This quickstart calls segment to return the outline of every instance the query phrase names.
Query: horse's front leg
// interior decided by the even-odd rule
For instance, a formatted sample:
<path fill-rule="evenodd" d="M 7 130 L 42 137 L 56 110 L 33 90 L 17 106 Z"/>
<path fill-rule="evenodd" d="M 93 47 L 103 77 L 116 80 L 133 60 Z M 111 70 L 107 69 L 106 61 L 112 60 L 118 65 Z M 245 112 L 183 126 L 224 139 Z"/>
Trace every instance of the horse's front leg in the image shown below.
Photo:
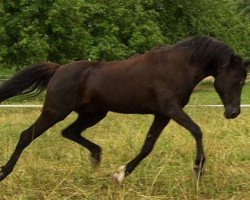
<path fill-rule="evenodd" d="M 139 154 L 132 160 L 126 165 L 120 167 L 117 172 L 113 175 L 113 179 L 119 183 L 121 183 L 125 177 L 126 176 L 130 174 L 146 156 L 148 156 L 153 149 L 154 145 L 165 126 L 167 125 L 170 119 L 168 117 L 160 116 L 155 116 L 154 120 L 149 130 L 143 146 Z"/>
<path fill-rule="evenodd" d="M 180 107 L 171 105 L 171 106 L 168 107 L 168 109 L 164 110 L 164 114 L 168 116 L 179 124 L 191 132 L 191 133 L 195 139 L 196 143 L 196 147 L 197 151 L 195 163 L 194 170 L 196 174 L 198 179 L 199 179 L 201 174 L 202 174 L 202 170 L 205 160 L 204 150 L 203 145 L 202 136 L 202 132 L 200 128 Z"/>

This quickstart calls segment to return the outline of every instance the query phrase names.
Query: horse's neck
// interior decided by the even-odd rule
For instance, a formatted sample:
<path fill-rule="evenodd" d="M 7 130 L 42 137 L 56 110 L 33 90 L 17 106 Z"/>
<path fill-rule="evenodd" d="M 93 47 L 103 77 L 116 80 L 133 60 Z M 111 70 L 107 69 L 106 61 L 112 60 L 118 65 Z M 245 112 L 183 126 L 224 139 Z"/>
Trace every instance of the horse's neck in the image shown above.
<path fill-rule="evenodd" d="M 195 75 L 194 86 L 195 86 L 203 80 L 210 77 L 214 77 L 214 70 L 210 69 L 208 69 L 204 66 L 199 66 L 197 67 L 201 70 L 198 71 L 196 77 Z"/>

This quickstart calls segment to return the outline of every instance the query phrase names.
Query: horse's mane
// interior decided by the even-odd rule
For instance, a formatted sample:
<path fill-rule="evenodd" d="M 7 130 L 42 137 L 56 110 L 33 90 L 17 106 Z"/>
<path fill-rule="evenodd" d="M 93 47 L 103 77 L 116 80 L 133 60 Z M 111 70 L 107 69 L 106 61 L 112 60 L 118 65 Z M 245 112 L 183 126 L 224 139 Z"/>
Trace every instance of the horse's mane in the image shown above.
<path fill-rule="evenodd" d="M 215 64 L 218 66 L 224 65 L 230 62 L 230 58 L 233 54 L 234 56 L 234 51 L 229 46 L 218 40 L 214 38 L 206 36 L 195 36 L 182 41 L 177 43 L 173 46 L 180 47 L 189 47 L 192 49 L 192 53 L 191 62 L 194 63 L 200 63 Z"/>

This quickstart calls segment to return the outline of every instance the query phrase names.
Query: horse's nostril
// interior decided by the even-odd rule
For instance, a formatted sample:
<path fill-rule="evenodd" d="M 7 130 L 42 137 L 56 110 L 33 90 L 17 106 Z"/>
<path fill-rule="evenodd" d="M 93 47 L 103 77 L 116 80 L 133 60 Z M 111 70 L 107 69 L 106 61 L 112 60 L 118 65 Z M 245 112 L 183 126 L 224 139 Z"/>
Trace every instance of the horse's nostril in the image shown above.
<path fill-rule="evenodd" d="M 229 119 L 233 119 L 237 117 L 240 113 L 240 108 L 230 108 L 230 107 L 226 109 L 224 114 L 225 118 Z"/>
<path fill-rule="evenodd" d="M 233 112 L 235 113 L 231 113 L 231 117 L 234 118 L 237 116 L 237 113 Z"/>
<path fill-rule="evenodd" d="M 231 113 L 230 116 L 232 118 L 236 118 L 239 114 L 239 112 L 235 111 Z"/>

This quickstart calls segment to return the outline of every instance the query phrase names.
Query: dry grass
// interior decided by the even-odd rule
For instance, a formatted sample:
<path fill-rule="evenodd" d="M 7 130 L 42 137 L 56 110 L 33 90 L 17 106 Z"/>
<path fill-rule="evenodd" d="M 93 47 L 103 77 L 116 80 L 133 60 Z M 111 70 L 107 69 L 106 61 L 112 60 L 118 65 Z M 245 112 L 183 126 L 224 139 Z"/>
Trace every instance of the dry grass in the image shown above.
<path fill-rule="evenodd" d="M 147 130 L 152 120 L 151 116 L 110 114 L 100 123 L 86 132 L 85 136 L 103 147 L 103 162 L 98 170 L 91 169 L 88 159 L 88 152 L 78 145 L 61 137 L 60 130 L 75 119 L 74 114 L 48 131 L 25 150 L 12 174 L 0 184 L 0 199 L 12 200 L 44 199 L 48 200 L 75 199 L 131 200 L 136 199 L 150 200 L 173 199 L 221 199 L 249 199 L 250 193 L 250 123 L 249 108 L 243 108 L 241 116 L 235 120 L 225 120 L 222 116 L 223 108 L 199 108 L 191 107 L 186 110 L 190 115 L 201 127 L 204 133 L 204 140 L 207 158 L 205 175 L 198 186 L 193 176 L 192 171 L 194 155 L 194 140 L 186 130 L 172 121 L 165 129 L 151 155 L 141 163 L 131 176 L 127 177 L 123 185 L 116 185 L 111 181 L 110 176 L 117 168 L 132 159 L 140 150 Z M 28 127 L 39 114 L 40 109 L 16 109 L 1 109 L 0 116 L 1 127 L 0 132 L 1 137 L 0 144 L 0 165 L 4 165 L 11 154 L 18 140 L 21 131 Z"/>

